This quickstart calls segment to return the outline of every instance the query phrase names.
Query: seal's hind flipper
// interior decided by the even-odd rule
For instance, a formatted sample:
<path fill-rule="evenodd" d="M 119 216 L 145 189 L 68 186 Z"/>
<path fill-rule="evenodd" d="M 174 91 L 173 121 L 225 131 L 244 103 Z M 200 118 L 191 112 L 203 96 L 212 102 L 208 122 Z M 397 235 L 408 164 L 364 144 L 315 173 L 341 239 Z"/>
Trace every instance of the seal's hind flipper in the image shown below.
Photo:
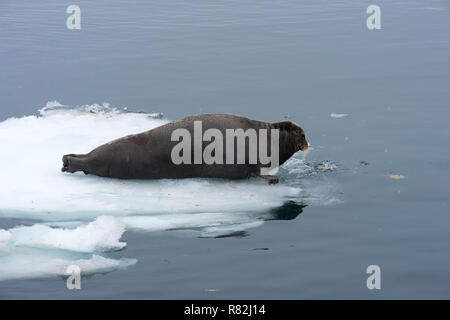
<path fill-rule="evenodd" d="M 267 181 L 269 185 L 272 184 L 277 184 L 279 182 L 279 178 L 277 176 L 269 175 L 259 175 L 258 177 L 262 178 Z"/>
<path fill-rule="evenodd" d="M 64 155 L 62 159 L 63 163 L 63 167 L 61 169 L 62 172 L 69 172 L 73 173 L 79 171 L 84 171 L 85 175 L 87 173 L 84 162 L 82 156 L 84 155 L 71 154 L 67 154 L 69 155 Z"/>

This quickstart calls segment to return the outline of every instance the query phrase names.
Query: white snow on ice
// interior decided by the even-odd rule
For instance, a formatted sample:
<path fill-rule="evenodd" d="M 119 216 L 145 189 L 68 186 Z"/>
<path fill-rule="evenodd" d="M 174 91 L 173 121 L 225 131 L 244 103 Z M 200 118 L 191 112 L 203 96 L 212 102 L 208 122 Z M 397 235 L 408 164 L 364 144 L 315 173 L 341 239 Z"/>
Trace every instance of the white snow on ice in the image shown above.
<path fill-rule="evenodd" d="M 260 226 L 269 215 L 270 210 L 281 206 L 288 200 L 301 201 L 303 188 L 295 182 L 295 178 L 312 170 L 299 155 L 293 158 L 281 168 L 292 181 L 275 185 L 269 185 L 257 179 L 241 181 L 230 181 L 215 179 L 160 180 L 154 181 L 109 179 L 80 173 L 70 174 L 61 172 L 62 156 L 69 153 L 86 153 L 98 146 L 119 137 L 149 130 L 169 122 L 158 114 L 122 112 L 107 105 L 88 105 L 74 108 L 62 105 L 56 101 L 50 101 L 37 115 L 8 119 L 0 123 L 0 143 L 2 150 L 0 161 L 0 218 L 35 219 L 40 221 L 30 226 L 17 225 L 7 230 L 0 230 L 0 280 L 46 276 L 65 275 L 67 266 L 74 264 L 80 266 L 83 274 L 114 271 L 136 263 L 135 259 L 112 259 L 105 256 L 109 252 L 123 249 L 127 244 L 119 240 L 126 229 L 139 230 L 148 232 L 170 230 L 195 230 L 195 236 L 215 237 Z M 318 202 L 330 191 L 325 187 L 308 199 Z"/>

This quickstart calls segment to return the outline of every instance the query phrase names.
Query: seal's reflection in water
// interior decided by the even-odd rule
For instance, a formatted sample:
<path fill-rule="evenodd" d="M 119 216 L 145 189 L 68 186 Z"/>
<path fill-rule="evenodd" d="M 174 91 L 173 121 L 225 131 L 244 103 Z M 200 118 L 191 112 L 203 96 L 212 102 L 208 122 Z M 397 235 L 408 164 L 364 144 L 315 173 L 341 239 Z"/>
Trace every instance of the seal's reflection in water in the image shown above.
<path fill-rule="evenodd" d="M 268 213 L 261 216 L 261 221 L 280 220 L 293 220 L 297 218 L 303 211 L 303 210 L 307 205 L 303 203 L 298 203 L 291 200 L 286 202 L 281 206 L 270 210 Z M 239 237 L 245 237 L 249 235 L 247 231 L 243 230 L 239 230 L 241 231 L 236 231 L 225 234 L 223 234 L 213 237 L 216 238 Z M 201 238 L 211 238 L 206 236 L 201 236 Z"/>
<path fill-rule="evenodd" d="M 281 206 L 270 211 L 272 217 L 264 220 L 292 220 L 294 219 L 303 212 L 303 207 L 304 209 L 307 205 L 303 203 L 298 203 L 294 201 L 291 200 L 286 202 Z"/>

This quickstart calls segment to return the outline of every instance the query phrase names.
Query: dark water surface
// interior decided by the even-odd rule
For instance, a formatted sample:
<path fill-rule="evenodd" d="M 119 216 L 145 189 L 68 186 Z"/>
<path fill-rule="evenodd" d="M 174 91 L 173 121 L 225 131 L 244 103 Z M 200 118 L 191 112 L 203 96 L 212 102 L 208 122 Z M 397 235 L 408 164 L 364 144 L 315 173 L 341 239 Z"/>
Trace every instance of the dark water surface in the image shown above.
<path fill-rule="evenodd" d="M 82 290 L 67 290 L 65 280 L 59 277 L 44 277 L 0 281 L 0 298 L 148 298 L 152 299 L 229 298 L 293 299 L 308 298 L 450 298 L 450 202 L 449 189 L 450 167 L 450 5 L 448 1 L 378 1 L 382 14 L 382 29 L 369 31 L 366 26 L 366 8 L 373 2 L 367 1 L 203 1 L 76 1 L 81 8 L 81 30 L 67 30 L 65 9 L 73 2 L 51 0 L 41 4 L 34 1 L 1 1 L 0 6 L 0 120 L 33 114 L 52 99 L 71 106 L 107 102 L 116 107 L 145 112 L 161 112 L 171 120 L 198 113 L 234 113 L 261 120 L 278 121 L 288 117 L 302 126 L 312 147 L 307 159 L 311 174 L 305 173 L 298 178 L 306 196 L 296 205 L 286 205 L 261 226 L 216 238 L 204 238 L 174 231 L 147 232 L 127 230 L 121 239 L 128 244 L 124 250 L 108 253 L 109 257 L 132 257 L 139 261 L 126 269 L 82 278 Z M 381 290 L 368 290 L 366 269 L 370 264 L 381 267 Z M 30 220 L 13 219 L 14 213 L 2 212 L 0 229 L 9 229 L 15 225 L 36 223 Z M 388 174 L 401 174 L 405 179 L 389 179 Z M 330 113 L 349 114 L 341 118 L 332 118 Z M 8 188 L 8 181 L 1 180 L 0 188 Z"/>

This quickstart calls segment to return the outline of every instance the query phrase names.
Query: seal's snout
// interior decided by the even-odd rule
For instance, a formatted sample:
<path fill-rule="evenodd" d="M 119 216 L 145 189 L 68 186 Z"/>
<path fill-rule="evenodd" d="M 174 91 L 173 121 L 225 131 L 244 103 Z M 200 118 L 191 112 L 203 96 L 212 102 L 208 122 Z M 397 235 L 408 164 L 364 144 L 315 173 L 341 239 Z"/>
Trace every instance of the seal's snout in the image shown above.
<path fill-rule="evenodd" d="M 306 139 L 306 137 L 304 131 L 301 129 L 300 128 L 298 143 L 298 149 L 301 151 L 307 151 L 309 147 L 309 145 Z"/>
<path fill-rule="evenodd" d="M 300 144 L 299 149 L 301 153 L 303 159 L 305 159 L 309 151 L 309 144 L 307 141 L 304 133 L 302 129 L 301 135 L 300 142 Z"/>
<path fill-rule="evenodd" d="M 300 150 L 303 151 L 307 151 L 309 147 L 309 146 L 308 142 L 307 142 L 304 134 L 303 134 L 301 143 L 300 144 Z"/>

